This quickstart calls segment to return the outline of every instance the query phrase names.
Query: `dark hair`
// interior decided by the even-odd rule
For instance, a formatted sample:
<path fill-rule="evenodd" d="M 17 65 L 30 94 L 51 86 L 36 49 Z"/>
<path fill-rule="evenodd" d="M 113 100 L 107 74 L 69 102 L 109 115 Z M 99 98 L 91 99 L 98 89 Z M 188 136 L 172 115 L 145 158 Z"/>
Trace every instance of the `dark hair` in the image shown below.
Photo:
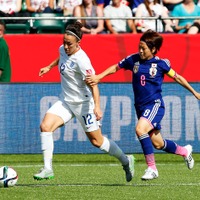
<path fill-rule="evenodd" d="M 148 0 L 145 0 L 144 3 L 147 10 L 150 16 L 150 17 L 154 17 L 154 13 L 151 9 L 149 5 L 150 4 Z M 160 4 L 159 0 L 154 0 L 153 2 L 154 6 L 156 3 Z"/>
<path fill-rule="evenodd" d="M 81 17 L 87 17 L 86 14 L 86 13 L 85 9 L 87 5 L 86 5 L 84 1 L 81 2 L 83 3 L 79 5 L 81 12 Z M 86 26 L 86 19 L 81 19 L 81 24 L 82 22 L 83 26 Z M 97 6 L 96 0 L 92 0 L 92 6 Z"/>
<path fill-rule="evenodd" d="M 81 30 L 81 28 L 84 26 L 78 21 L 77 20 L 74 24 L 70 24 L 66 27 L 65 32 L 65 33 L 70 34 L 70 33 L 71 32 L 74 33 L 74 34 L 72 34 L 73 36 L 75 34 L 77 37 L 78 40 L 78 38 L 81 39 L 83 34 Z M 66 31 L 70 31 L 69 33 Z"/>
<path fill-rule="evenodd" d="M 6 29 L 6 25 L 4 21 L 2 20 L 0 20 L 0 25 L 4 26 L 4 29 Z"/>
<path fill-rule="evenodd" d="M 156 49 L 157 50 L 153 53 L 156 54 L 157 52 L 158 51 L 159 51 L 162 45 L 163 41 L 163 37 L 158 33 L 150 29 L 145 32 L 143 34 L 140 39 L 140 41 L 142 41 L 146 43 L 150 50 L 151 49 L 152 50 L 154 46 Z"/>

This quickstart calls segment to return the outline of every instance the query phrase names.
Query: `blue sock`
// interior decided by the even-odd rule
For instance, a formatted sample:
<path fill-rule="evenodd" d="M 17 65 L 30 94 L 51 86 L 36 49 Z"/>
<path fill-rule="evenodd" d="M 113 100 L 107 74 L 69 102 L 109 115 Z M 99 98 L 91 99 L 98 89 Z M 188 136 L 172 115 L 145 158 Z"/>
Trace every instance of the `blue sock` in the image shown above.
<path fill-rule="evenodd" d="M 174 142 L 170 140 L 164 140 L 164 146 L 162 150 L 169 153 L 175 154 L 177 148 L 177 144 Z"/>
<path fill-rule="evenodd" d="M 153 146 L 150 138 L 148 134 L 145 134 L 141 136 L 140 135 L 139 140 L 140 142 L 142 147 L 146 162 L 147 165 L 154 170 L 156 170 L 155 157 L 154 158 Z"/>
<path fill-rule="evenodd" d="M 154 153 L 152 143 L 150 138 L 148 134 L 143 134 L 142 136 L 138 137 L 139 140 L 141 144 L 143 151 L 143 152 L 145 156 L 151 154 L 153 154 Z"/>

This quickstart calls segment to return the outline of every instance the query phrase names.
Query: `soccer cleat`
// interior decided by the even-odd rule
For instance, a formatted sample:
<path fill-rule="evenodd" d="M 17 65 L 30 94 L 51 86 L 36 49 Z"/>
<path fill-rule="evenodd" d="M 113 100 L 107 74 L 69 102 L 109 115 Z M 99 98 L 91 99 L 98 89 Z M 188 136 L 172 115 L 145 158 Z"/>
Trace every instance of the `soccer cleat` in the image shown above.
<path fill-rule="evenodd" d="M 185 157 L 184 158 L 185 161 L 188 168 L 189 169 L 191 170 L 194 166 L 194 160 L 192 156 L 192 151 L 193 149 L 191 145 L 187 145 L 183 147 L 186 148 L 188 152 L 187 156 Z"/>
<path fill-rule="evenodd" d="M 134 165 L 135 159 L 133 155 L 129 155 L 127 156 L 129 163 L 127 165 L 123 165 L 123 168 L 125 172 L 126 176 L 126 181 L 129 182 L 131 181 L 134 175 Z"/>
<path fill-rule="evenodd" d="M 158 171 L 157 170 L 153 170 L 153 169 L 149 167 L 145 170 L 145 174 L 140 178 L 143 180 L 150 180 L 158 178 Z"/>
<path fill-rule="evenodd" d="M 49 170 L 45 168 L 43 168 L 39 171 L 40 172 L 36 174 L 32 177 L 36 180 L 40 180 L 49 179 L 53 179 L 54 177 L 54 175 L 53 170 Z"/>

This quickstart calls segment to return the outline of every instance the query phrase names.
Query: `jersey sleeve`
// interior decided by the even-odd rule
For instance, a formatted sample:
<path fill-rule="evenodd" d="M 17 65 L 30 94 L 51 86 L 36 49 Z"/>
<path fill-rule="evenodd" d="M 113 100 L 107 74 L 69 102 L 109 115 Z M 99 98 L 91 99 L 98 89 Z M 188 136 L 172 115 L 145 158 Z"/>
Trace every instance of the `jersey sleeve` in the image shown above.
<path fill-rule="evenodd" d="M 127 70 L 131 70 L 132 72 L 135 62 L 139 61 L 139 54 L 133 54 L 131 55 L 130 55 L 125 58 L 118 63 L 118 65 L 119 67 L 124 69 Z"/>
<path fill-rule="evenodd" d="M 170 71 L 171 67 L 170 61 L 167 59 L 162 59 L 163 63 L 162 62 L 162 67 L 165 74 L 166 74 Z"/>
<path fill-rule="evenodd" d="M 88 57 L 83 58 L 83 56 L 81 60 L 80 58 L 77 62 L 79 67 L 80 73 L 82 75 L 82 79 L 85 80 L 86 75 L 89 74 L 95 74 L 95 71 Z"/>
<path fill-rule="evenodd" d="M 169 77 L 174 78 L 178 75 L 177 74 L 171 67 L 170 62 L 168 59 L 163 59 L 164 63 L 163 67 L 164 65 L 164 69 L 165 75 L 166 73 Z"/>

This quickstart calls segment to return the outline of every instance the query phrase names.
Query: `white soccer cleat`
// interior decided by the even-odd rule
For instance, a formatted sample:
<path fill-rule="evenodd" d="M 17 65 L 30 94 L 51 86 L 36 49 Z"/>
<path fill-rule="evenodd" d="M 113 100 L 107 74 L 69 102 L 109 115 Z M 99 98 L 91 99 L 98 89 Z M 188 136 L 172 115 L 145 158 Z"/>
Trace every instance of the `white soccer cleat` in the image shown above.
<path fill-rule="evenodd" d="M 43 168 L 39 171 L 40 172 L 36 174 L 32 177 L 37 180 L 52 179 L 54 178 L 54 175 L 53 170 L 49 170 L 45 168 Z"/>
<path fill-rule="evenodd" d="M 149 167 L 145 170 L 145 174 L 140 178 L 143 180 L 150 180 L 158 178 L 158 171 L 157 170 L 153 170 L 153 169 Z"/>
<path fill-rule="evenodd" d="M 185 161 L 188 168 L 189 169 L 191 170 L 194 166 L 194 160 L 192 156 L 192 153 L 193 149 L 191 145 L 187 145 L 183 147 L 186 148 L 188 152 L 187 156 L 185 157 L 184 158 Z"/>
<path fill-rule="evenodd" d="M 125 172 L 126 177 L 126 181 L 129 182 L 131 181 L 134 175 L 134 165 L 135 159 L 133 155 L 127 155 L 127 156 L 129 163 L 127 165 L 123 165 L 123 168 Z"/>

